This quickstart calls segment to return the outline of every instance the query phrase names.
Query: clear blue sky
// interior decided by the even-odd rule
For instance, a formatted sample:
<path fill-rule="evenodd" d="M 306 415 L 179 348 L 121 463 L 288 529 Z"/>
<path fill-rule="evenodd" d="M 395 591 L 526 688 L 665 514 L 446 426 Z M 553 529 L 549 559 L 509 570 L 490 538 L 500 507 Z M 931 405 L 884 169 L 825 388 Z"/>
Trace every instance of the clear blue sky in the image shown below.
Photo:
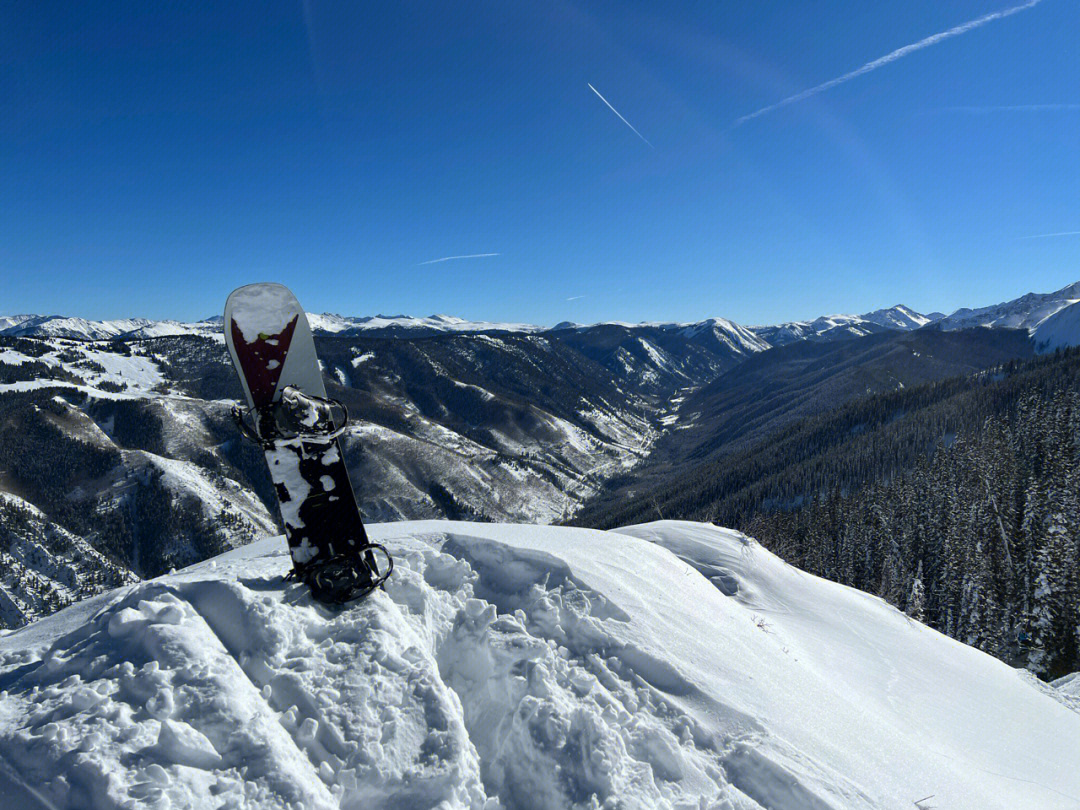
<path fill-rule="evenodd" d="M 1080 229 L 1080 2 L 1047 0 L 908 52 L 860 75 L 738 124 L 739 119 L 931 36 L 1017 5 L 1024 0 L 883 0 L 879 2 L 466 2 L 42 2 L 5 3 L 0 14 L 0 311 L 192 319 L 217 314 L 233 286 L 273 279 L 292 286 L 308 309 L 352 314 L 449 312 L 463 317 L 537 322 L 727 318 L 756 324 L 903 303 L 924 311 L 994 303 L 1031 290 L 1050 291 L 1080 278 L 1080 236 L 1040 236 Z M 588 88 L 590 82 L 641 135 L 641 139 Z M 448 255 L 500 254 L 421 265 Z"/>

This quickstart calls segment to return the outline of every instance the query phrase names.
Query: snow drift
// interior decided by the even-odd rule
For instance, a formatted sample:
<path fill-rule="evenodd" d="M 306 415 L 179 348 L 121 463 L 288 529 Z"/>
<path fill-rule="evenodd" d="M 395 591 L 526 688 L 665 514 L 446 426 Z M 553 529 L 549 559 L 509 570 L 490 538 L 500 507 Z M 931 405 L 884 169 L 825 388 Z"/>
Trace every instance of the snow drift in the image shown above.
<path fill-rule="evenodd" d="M 1080 713 L 1054 689 L 906 618 L 877 598 L 799 572 L 739 533 L 693 523 L 664 522 L 612 531 L 429 521 L 372 526 L 371 536 L 394 552 L 398 566 L 385 591 L 342 611 L 314 604 L 303 586 L 281 581 L 290 564 L 281 538 L 265 540 L 179 572 L 96 597 L 0 638 L 0 795 L 26 808 L 201 807 L 228 808 L 706 808 L 783 810 L 914 807 L 967 808 L 1080 808 Z"/>

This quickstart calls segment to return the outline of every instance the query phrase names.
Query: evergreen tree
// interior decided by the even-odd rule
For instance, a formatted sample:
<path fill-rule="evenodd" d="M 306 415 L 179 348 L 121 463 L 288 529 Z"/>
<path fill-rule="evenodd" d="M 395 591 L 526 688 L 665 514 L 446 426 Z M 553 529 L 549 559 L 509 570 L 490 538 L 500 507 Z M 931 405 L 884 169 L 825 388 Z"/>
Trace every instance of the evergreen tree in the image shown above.
<path fill-rule="evenodd" d="M 925 622 L 925 588 L 922 580 L 923 576 L 923 567 L 920 559 L 912 584 L 910 592 L 907 599 L 906 614 L 917 621 L 921 622 Z"/>

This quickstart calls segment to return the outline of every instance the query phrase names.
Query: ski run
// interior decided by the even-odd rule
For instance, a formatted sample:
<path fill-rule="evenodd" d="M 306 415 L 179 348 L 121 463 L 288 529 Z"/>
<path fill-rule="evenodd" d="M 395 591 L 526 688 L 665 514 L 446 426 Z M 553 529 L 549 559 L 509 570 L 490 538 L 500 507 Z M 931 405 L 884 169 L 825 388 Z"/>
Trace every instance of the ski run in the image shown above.
<path fill-rule="evenodd" d="M 661 522 L 614 531 L 429 521 L 372 525 L 371 540 L 386 544 L 399 565 L 383 591 L 341 610 L 314 603 L 305 585 L 282 581 L 291 564 L 283 538 L 265 539 L 180 571 L 103 594 L 0 637 L 0 806 L 15 808 L 287 808 L 304 810 L 399 808 L 660 808 L 744 810 L 1080 808 L 1080 700 L 1074 678 L 1051 686 L 913 621 L 875 597 L 801 573 L 739 533 L 697 523 Z"/>

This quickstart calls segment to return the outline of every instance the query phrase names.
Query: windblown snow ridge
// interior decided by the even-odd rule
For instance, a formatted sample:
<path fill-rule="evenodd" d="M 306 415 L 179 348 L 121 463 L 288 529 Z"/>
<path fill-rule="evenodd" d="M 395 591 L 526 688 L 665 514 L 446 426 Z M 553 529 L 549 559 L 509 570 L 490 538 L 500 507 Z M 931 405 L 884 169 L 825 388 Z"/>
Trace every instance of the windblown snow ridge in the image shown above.
<path fill-rule="evenodd" d="M 904 807 L 933 792 L 942 808 L 1080 807 L 1080 715 L 1001 663 L 912 622 L 878 600 L 791 569 L 743 535 L 698 524 L 664 522 L 609 533 L 580 529 L 428 521 L 374 526 L 371 535 L 391 548 L 399 564 L 385 591 L 343 611 L 314 604 L 303 586 L 281 582 L 289 563 L 280 537 L 261 541 L 183 571 L 105 594 L 0 638 L 0 790 L 33 807 L 456 808 L 727 808 L 775 810 Z"/>

